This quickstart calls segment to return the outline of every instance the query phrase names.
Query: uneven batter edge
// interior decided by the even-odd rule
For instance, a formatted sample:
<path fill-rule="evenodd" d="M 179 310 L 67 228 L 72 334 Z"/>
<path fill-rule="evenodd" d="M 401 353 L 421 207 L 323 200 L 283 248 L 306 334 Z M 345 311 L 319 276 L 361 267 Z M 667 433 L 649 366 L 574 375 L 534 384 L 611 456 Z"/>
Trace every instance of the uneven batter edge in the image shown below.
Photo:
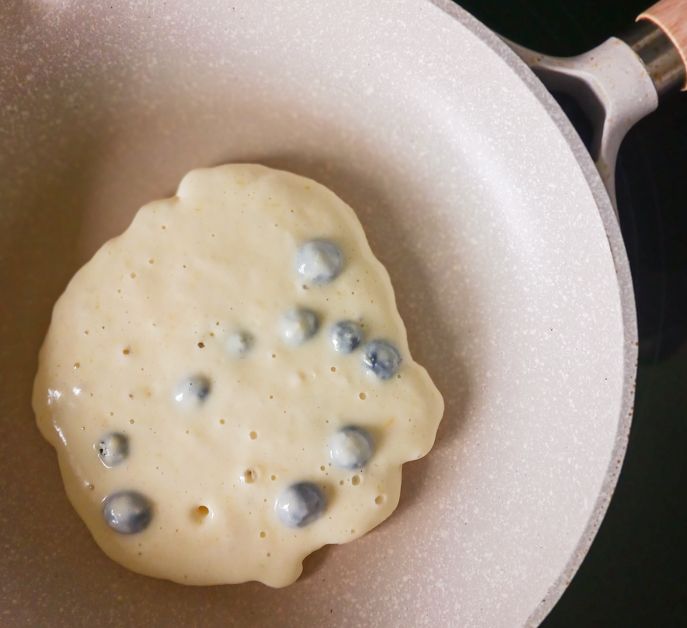
<path fill-rule="evenodd" d="M 196 586 L 257 580 L 274 587 L 286 586 L 299 578 L 304 557 L 326 544 L 352 541 L 388 518 L 399 502 L 402 463 L 424 456 L 431 450 L 443 412 L 443 400 L 424 368 L 412 360 L 388 273 L 374 256 L 354 211 L 325 187 L 307 178 L 257 165 L 240 164 L 192 171 L 183 178 L 176 196 L 141 207 L 128 230 L 108 242 L 76 274 L 55 306 L 34 382 L 33 405 L 41 434 L 56 448 L 67 495 L 102 550 L 114 560 L 139 573 Z"/>

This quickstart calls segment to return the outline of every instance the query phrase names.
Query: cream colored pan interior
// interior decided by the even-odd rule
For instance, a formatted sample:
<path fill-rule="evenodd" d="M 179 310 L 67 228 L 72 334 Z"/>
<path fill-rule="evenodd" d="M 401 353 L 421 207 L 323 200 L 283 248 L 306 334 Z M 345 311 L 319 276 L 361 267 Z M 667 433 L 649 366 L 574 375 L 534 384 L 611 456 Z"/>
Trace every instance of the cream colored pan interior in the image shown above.
<path fill-rule="evenodd" d="M 2 626 L 239 626 L 266 627 L 533 626 L 549 611 L 580 564 L 606 508 L 624 452 L 632 395 L 636 333 L 628 265 L 608 200 L 577 137 L 541 86 L 489 31 L 447 1 L 305 0 L 279 3 L 250 0 L 103 3 L 86 0 L 5 1 L 0 8 L 1 71 L 0 76 L 0 361 L 1 619 Z M 398 512 L 372 533 L 348 545 L 325 548 L 306 560 L 304 576 L 293 586 L 277 591 L 256 583 L 196 589 L 136 575 L 111 562 L 95 545 L 64 494 L 54 451 L 37 431 L 29 402 L 37 357 L 54 302 L 74 272 L 108 239 L 124 229 L 142 203 L 171 194 L 188 169 L 235 161 L 261 163 L 311 177 L 330 187 L 359 213 L 374 252 L 389 270 L 415 359 L 426 366 L 447 404 L 436 447 L 427 458 L 404 467 L 404 487 Z"/>

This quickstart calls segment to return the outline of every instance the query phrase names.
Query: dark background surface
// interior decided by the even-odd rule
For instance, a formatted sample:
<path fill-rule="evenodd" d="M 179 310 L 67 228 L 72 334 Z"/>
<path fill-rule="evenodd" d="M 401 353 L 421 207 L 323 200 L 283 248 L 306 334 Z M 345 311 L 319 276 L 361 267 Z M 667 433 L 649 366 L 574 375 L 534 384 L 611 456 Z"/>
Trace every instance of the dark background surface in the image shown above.
<path fill-rule="evenodd" d="M 631 131 L 622 146 L 617 169 L 617 195 L 622 228 L 630 260 L 637 302 L 640 343 L 640 361 L 632 432 L 620 480 L 605 519 L 585 561 L 562 598 L 541 628 L 596 627 L 687 627 L 687 92 L 670 98 Z M 594 47 L 612 35 L 620 35 L 632 26 L 635 16 L 652 3 L 639 0 L 579 0 L 574 3 L 555 0 L 457 0 L 459 4 L 497 32 L 525 46 L 551 55 L 575 55 Z"/>

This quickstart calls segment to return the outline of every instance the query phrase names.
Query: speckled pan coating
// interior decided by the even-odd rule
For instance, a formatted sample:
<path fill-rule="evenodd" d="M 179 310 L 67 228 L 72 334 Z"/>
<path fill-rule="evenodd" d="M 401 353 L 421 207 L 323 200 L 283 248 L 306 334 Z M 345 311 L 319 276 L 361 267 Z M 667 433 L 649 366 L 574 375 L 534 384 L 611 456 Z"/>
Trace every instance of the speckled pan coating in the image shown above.
<path fill-rule="evenodd" d="M 33 3 L 9 1 L 0 6 L 0 38 L 6 47 L 0 83 L 0 237 L 2 304 L 0 484 L 4 500 L 0 529 L 3 540 L 0 605 L 3 626 L 227 625 L 283 628 L 299 626 L 486 626 L 493 628 L 536 625 L 555 602 L 581 562 L 608 504 L 624 452 L 633 395 L 636 332 L 629 271 L 620 235 L 602 185 L 567 121 L 533 76 L 492 34 L 450 3 L 302 0 L 281 4 L 247 1 L 93 3 L 86 0 L 43 0 Z M 259 584 L 192 589 L 140 576 L 118 567 L 99 551 L 64 496 L 53 451 L 37 432 L 30 409 L 31 384 L 51 307 L 73 273 L 108 238 L 124 229 L 139 205 L 170 193 L 187 170 L 229 161 L 258 162 L 307 175 L 330 187 L 359 212 L 374 252 L 389 269 L 414 356 L 425 365 L 446 399 L 446 413 L 433 454 L 406 467 L 401 505 L 390 521 L 351 545 L 324 549 L 306 561 L 304 579 L 284 590 L 271 590 Z"/>

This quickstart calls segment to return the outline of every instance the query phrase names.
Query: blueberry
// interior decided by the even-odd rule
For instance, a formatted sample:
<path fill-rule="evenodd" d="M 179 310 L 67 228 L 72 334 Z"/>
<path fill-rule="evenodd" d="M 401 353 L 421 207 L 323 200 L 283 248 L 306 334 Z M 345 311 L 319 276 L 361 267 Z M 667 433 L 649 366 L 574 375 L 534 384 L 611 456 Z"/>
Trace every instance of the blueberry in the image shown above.
<path fill-rule="evenodd" d="M 359 469 L 365 466 L 371 457 L 373 452 L 373 445 L 372 440 L 368 433 L 362 428 L 355 426 L 346 426 L 341 428 L 332 435 L 329 446 L 330 457 L 335 464 L 341 468 L 350 470 L 355 469 Z"/>
<path fill-rule="evenodd" d="M 211 383 L 209 379 L 203 375 L 194 375 L 179 382 L 174 392 L 174 399 L 178 402 L 180 406 L 188 409 L 200 406 L 206 400 L 210 393 L 211 389 Z"/>
<path fill-rule="evenodd" d="M 363 332 L 361 327 L 357 323 L 350 321 L 342 321 L 335 324 L 330 333 L 330 338 L 335 350 L 342 353 L 350 353 L 358 347 L 363 337 Z"/>
<path fill-rule="evenodd" d="M 235 357 L 244 357 L 249 351 L 253 344 L 253 338 L 249 333 L 242 331 L 235 331 L 228 336 L 225 341 L 225 348 L 229 354 Z"/>
<path fill-rule="evenodd" d="M 288 343 L 296 345 L 304 342 L 310 338 L 317 332 L 319 325 L 318 317 L 313 311 L 301 308 L 297 308 L 287 312 L 282 318 L 281 327 L 282 336 Z"/>
<path fill-rule="evenodd" d="M 119 464 L 125 460 L 129 454 L 129 439 L 125 434 L 119 433 L 108 433 L 97 443 L 94 446 L 103 465 L 110 468 Z"/>
<path fill-rule="evenodd" d="M 103 501 L 103 515 L 106 523 L 117 532 L 124 534 L 133 534 L 141 532 L 148 527 L 152 519 L 152 504 L 145 496 L 136 491 L 121 491 L 110 495 Z"/>
<path fill-rule="evenodd" d="M 326 501 L 323 493 L 315 484 L 308 482 L 301 482 L 292 485 L 285 489 L 278 497 L 275 504 L 275 510 L 282 523 L 290 527 L 303 527 L 315 521 L 324 512 Z"/>
<path fill-rule="evenodd" d="M 370 342 L 364 347 L 363 354 L 363 362 L 367 369 L 373 373 L 380 379 L 385 380 L 390 378 L 398 372 L 402 359 L 398 351 L 392 344 L 384 340 L 377 339 Z"/>
<path fill-rule="evenodd" d="M 329 240 L 321 239 L 316 239 L 304 243 L 297 251 L 295 260 L 298 273 L 307 281 L 313 283 L 327 283 L 335 279 L 342 271 L 344 262 L 342 254 L 338 246 Z"/>

